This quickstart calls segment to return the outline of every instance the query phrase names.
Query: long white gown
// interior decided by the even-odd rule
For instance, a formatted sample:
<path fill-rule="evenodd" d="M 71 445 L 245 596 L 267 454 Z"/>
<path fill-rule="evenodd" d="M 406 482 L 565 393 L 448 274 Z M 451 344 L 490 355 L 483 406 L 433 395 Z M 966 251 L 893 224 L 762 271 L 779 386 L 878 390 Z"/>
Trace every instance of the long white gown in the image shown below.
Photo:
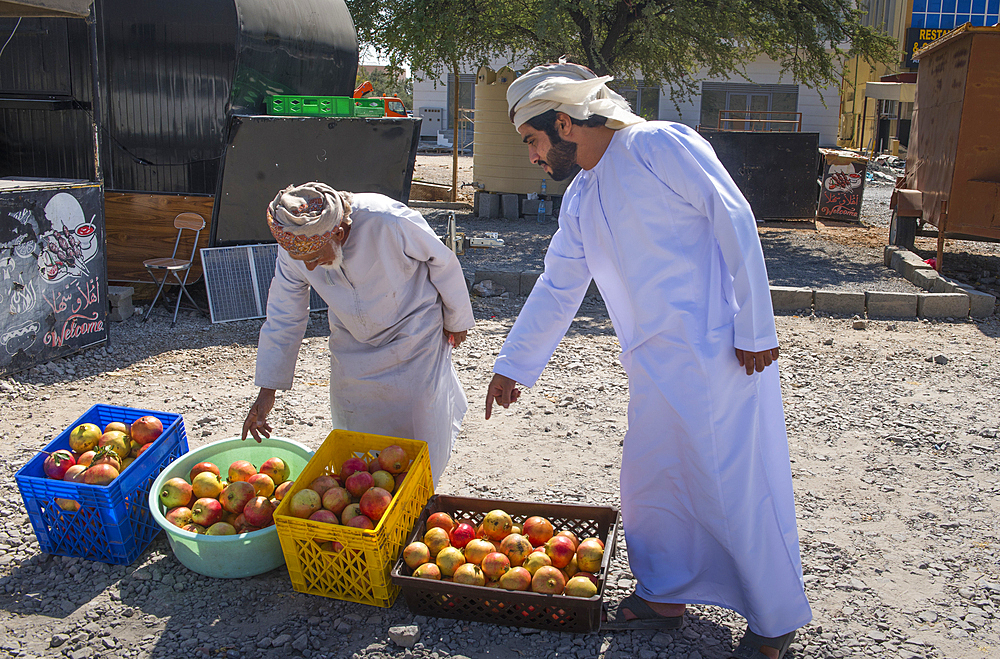
<path fill-rule="evenodd" d="M 333 428 L 427 441 L 435 484 L 445 468 L 468 404 L 451 360 L 452 349 L 442 330 L 466 331 L 475 325 L 462 268 L 454 254 L 437 238 L 421 214 L 383 195 L 367 193 L 354 195 L 351 230 L 344 247 L 343 263 L 339 270 L 317 268 L 311 272 L 281 248 L 269 292 L 266 318 L 259 337 L 255 382 L 258 387 L 290 390 L 298 351 L 308 323 L 309 286 L 313 287 L 329 306 L 331 368 L 330 391 Z"/>
<path fill-rule="evenodd" d="M 622 348 L 620 359 L 629 378 L 630 399 L 620 478 L 623 520 L 631 569 L 638 581 L 637 594 L 648 601 L 721 605 L 741 613 L 756 633 L 773 638 L 803 626 L 812 618 L 803 586 L 787 441 L 777 366 L 748 376 L 738 362 L 733 347 L 756 352 L 778 346 L 764 260 L 751 209 L 707 142 L 687 126 L 666 122 L 649 122 L 618 130 L 596 167 L 580 172 L 565 192 L 557 230 L 547 252 L 544 270 L 496 359 L 494 371 L 529 387 L 534 384 L 572 320 L 593 277 L 605 301 Z"/>

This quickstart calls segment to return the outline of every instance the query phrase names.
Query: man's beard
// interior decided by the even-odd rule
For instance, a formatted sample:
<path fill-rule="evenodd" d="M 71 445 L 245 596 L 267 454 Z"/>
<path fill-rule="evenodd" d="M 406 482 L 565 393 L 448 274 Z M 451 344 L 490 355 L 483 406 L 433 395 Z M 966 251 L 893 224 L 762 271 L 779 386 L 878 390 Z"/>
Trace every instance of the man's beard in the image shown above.
<path fill-rule="evenodd" d="M 577 143 L 563 140 L 556 134 L 554 138 L 550 137 L 551 145 L 547 155 L 547 159 L 541 162 L 547 164 L 551 170 L 550 176 L 555 181 L 562 181 L 575 175 L 582 169 L 576 162 Z"/>
<path fill-rule="evenodd" d="M 343 249 L 341 244 L 334 241 L 332 243 L 332 248 L 334 252 L 334 260 L 331 264 L 326 264 L 319 266 L 327 270 L 340 270 L 343 262 Z"/>

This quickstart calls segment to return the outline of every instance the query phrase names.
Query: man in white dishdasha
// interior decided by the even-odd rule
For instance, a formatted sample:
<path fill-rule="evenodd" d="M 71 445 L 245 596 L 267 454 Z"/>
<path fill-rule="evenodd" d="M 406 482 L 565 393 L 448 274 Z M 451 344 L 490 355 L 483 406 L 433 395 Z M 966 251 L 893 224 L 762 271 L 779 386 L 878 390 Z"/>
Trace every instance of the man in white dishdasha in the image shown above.
<path fill-rule="evenodd" d="M 804 593 L 786 433 L 777 366 L 778 346 L 765 264 L 751 208 L 706 141 L 688 126 L 669 122 L 648 122 L 632 113 L 626 101 L 587 68 L 562 62 L 533 68 L 511 84 L 507 96 L 511 118 L 528 147 L 529 158 L 558 180 L 576 175 L 563 197 L 557 230 L 545 256 L 545 267 L 501 349 L 487 394 L 486 419 L 496 402 L 506 408 L 520 396 L 517 384 L 533 386 L 569 326 L 593 278 L 606 304 L 622 349 L 620 360 L 628 376 L 630 398 L 620 477 L 622 512 L 630 566 L 638 585 L 602 626 L 606 629 L 674 629 L 681 626 L 686 603 L 719 605 L 739 612 L 749 624 L 733 656 L 739 659 L 778 659 L 784 655 L 797 629 L 811 621 L 811 611 Z"/>
<path fill-rule="evenodd" d="M 452 350 L 463 342 L 474 321 L 466 283 L 459 260 L 433 232 L 421 214 L 384 195 L 369 193 L 350 194 L 316 182 L 289 187 L 278 194 L 267 209 L 268 224 L 280 247 L 267 302 L 267 318 L 260 331 L 255 380 L 260 391 L 244 422 L 242 437 L 270 437 L 271 426 L 265 421 L 273 406 L 277 389 L 290 389 L 298 352 L 308 323 L 311 286 L 328 304 L 331 414 L 334 428 L 427 441 L 434 483 L 444 472 L 468 405 L 451 360 Z"/>

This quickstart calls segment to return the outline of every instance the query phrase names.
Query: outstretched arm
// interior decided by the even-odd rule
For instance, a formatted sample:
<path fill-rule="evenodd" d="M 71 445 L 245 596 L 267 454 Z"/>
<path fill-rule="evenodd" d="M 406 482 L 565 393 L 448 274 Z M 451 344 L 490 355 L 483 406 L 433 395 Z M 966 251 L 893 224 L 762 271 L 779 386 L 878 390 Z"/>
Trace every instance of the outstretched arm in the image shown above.
<path fill-rule="evenodd" d="M 261 443 L 261 435 L 269 439 L 272 428 L 266 421 L 268 415 L 272 409 L 275 399 L 275 389 L 261 388 L 257 398 L 250 409 L 243 425 L 241 440 L 245 440 L 249 432 L 257 442 Z"/>

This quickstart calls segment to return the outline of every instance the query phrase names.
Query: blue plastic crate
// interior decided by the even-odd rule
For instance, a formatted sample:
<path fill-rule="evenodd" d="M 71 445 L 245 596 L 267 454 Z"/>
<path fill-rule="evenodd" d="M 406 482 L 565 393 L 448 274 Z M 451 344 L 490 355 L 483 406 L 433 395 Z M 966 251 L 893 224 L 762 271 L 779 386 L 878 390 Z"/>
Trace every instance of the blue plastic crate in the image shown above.
<path fill-rule="evenodd" d="M 163 434 L 110 484 L 103 486 L 60 481 L 46 478 L 43 468 L 46 453 L 39 453 L 17 472 L 15 478 L 41 550 L 49 554 L 77 557 L 113 564 L 129 565 L 142 553 L 161 529 L 148 509 L 148 491 L 158 474 L 175 459 L 189 450 L 182 416 L 177 414 L 99 404 L 91 408 L 44 448 L 46 452 L 69 448 L 69 435 L 73 428 L 82 423 L 92 423 L 103 429 L 114 420 L 128 424 L 143 416 L 155 416 L 164 424 Z M 56 498 L 71 499 L 80 503 L 80 509 L 74 512 L 64 511 L 55 502 Z"/>

